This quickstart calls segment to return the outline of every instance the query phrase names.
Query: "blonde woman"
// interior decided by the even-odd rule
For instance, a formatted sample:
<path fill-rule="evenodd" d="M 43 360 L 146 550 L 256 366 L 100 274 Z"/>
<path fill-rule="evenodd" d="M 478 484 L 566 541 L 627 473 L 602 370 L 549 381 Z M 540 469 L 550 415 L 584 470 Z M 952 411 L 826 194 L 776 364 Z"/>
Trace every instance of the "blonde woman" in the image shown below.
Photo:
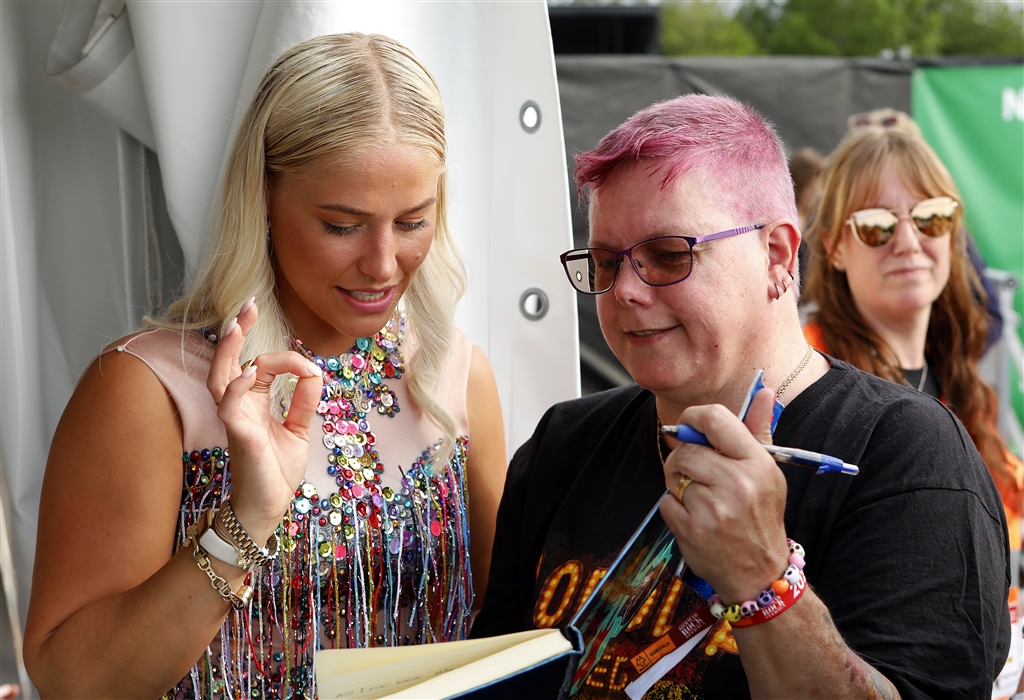
<path fill-rule="evenodd" d="M 146 329 L 116 341 L 86 370 L 57 429 L 46 470 L 25 652 L 32 679 L 44 696 L 205 697 L 315 697 L 312 656 L 319 648 L 417 644 L 465 637 L 475 595 L 484 588 L 505 462 L 502 422 L 493 375 L 481 351 L 453 327 L 454 309 L 464 287 L 464 272 L 447 227 L 444 114 L 436 82 L 407 48 L 385 36 L 348 34 L 315 38 L 287 50 L 263 78 L 233 145 L 220 199 L 216 250 L 195 288 Z"/>

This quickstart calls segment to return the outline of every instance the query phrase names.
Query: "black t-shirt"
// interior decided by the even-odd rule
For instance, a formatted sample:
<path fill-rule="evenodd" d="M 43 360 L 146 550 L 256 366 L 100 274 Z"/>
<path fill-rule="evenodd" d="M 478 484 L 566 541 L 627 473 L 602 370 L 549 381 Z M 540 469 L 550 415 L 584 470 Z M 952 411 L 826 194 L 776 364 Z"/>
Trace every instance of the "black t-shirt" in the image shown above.
<path fill-rule="evenodd" d="M 873 377 L 834 359 L 830 371 L 786 406 L 774 435 L 775 443 L 825 453 L 860 466 L 859 476 L 817 475 L 810 470 L 780 464 L 789 484 L 785 520 L 787 534 L 806 548 L 806 576 L 850 647 L 891 681 L 904 698 L 945 697 L 989 698 L 992 682 L 1006 660 L 1010 631 L 1006 601 L 1010 577 L 1005 515 L 997 491 L 966 431 L 942 403 L 908 388 Z M 512 459 L 500 508 L 487 593 L 471 635 L 477 637 L 566 624 L 601 574 L 664 491 L 654 395 L 632 385 L 556 405 L 545 414 L 532 437 Z M 625 700 L 623 662 L 706 601 L 678 579 L 663 579 L 633 628 L 618 637 L 577 698 Z M 704 641 L 647 693 L 646 698 L 691 698 L 750 697 L 734 638 L 720 621 Z M 550 579 L 554 594 L 538 603 L 539 593 Z"/>

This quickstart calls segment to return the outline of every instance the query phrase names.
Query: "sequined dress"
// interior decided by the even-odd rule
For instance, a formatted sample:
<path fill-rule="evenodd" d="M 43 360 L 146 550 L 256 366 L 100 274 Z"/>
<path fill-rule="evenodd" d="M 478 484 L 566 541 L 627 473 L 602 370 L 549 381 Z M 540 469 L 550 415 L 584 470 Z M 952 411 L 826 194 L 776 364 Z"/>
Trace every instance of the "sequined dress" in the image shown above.
<path fill-rule="evenodd" d="M 415 644 L 466 638 L 473 598 L 469 554 L 466 469 L 468 424 L 465 397 L 472 344 L 461 332 L 457 336 L 439 398 L 457 421 L 460 437 L 446 460 L 427 461 L 439 445 L 439 432 L 413 404 L 402 376 L 415 337 L 405 337 L 405 320 L 397 316 L 373 338 L 361 338 L 349 352 L 337 357 L 317 358 L 296 341 L 294 348 L 325 368 L 325 386 L 311 432 L 310 458 L 306 475 L 278 529 L 282 556 L 249 579 L 256 592 L 248 610 L 231 613 L 205 655 L 167 696 L 175 698 L 263 697 L 316 698 L 314 654 L 318 649 Z M 191 523 L 230 494 L 230 459 L 224 430 L 205 384 L 215 339 L 195 332 L 184 338 L 176 331 L 149 329 L 121 339 L 105 350 L 127 352 L 148 363 L 178 406 L 184 432 L 183 487 L 176 542 L 180 546 Z"/>

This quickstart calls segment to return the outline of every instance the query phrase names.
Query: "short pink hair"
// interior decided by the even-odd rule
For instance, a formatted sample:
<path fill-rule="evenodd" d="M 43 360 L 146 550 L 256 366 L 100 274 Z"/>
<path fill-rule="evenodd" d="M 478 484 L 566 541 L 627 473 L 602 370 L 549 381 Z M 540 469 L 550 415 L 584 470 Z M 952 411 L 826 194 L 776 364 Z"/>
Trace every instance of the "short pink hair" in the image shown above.
<path fill-rule="evenodd" d="M 780 218 L 798 221 L 793 185 L 783 145 L 772 125 L 750 107 L 730 98 L 690 94 L 655 104 L 638 112 L 603 138 L 593 150 L 576 156 L 575 180 L 581 200 L 600 188 L 616 168 L 623 164 L 649 159 L 657 160 L 650 174 L 663 173 L 661 188 L 665 187 L 687 172 L 699 170 L 722 184 L 723 204 L 735 211 L 742 225 L 765 223 Z"/>

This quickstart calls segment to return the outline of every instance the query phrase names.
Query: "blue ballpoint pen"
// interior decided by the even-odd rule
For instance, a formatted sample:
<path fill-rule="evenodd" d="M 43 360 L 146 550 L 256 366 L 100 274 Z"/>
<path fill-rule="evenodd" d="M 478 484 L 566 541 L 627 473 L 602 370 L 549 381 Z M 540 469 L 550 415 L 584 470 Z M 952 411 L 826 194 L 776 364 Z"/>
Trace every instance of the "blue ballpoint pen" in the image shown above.
<path fill-rule="evenodd" d="M 818 474 L 838 473 L 842 474 L 855 475 L 859 474 L 859 469 L 856 465 L 848 464 L 837 458 L 822 454 L 801 449 L 785 447 L 762 443 L 763 447 L 772 455 L 776 462 L 817 470 Z M 692 427 L 685 425 L 670 425 L 661 427 L 663 433 L 682 442 L 710 446 L 706 436 Z"/>

